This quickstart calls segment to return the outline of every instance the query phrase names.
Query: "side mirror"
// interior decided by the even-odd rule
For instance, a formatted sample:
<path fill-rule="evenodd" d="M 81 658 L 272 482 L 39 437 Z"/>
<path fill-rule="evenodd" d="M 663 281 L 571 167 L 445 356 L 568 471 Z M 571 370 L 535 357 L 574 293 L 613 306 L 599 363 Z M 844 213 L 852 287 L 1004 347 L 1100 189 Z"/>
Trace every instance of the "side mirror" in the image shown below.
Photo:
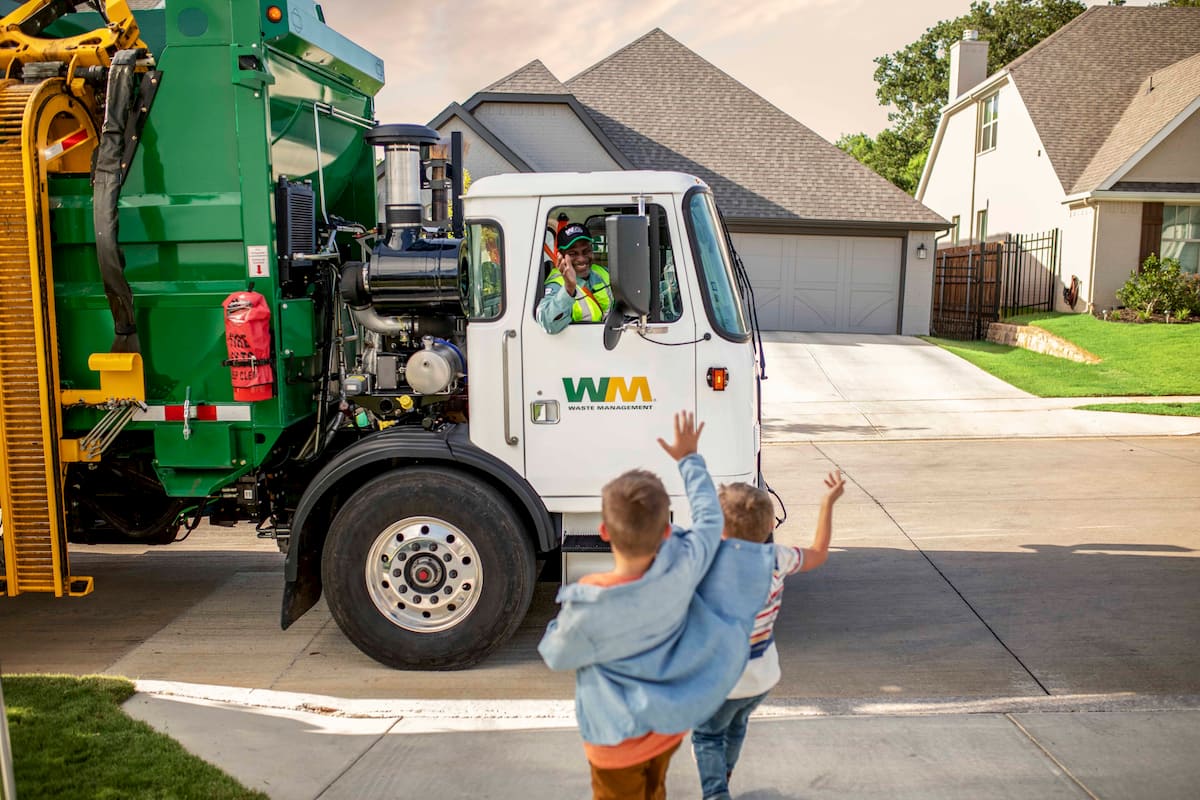
<path fill-rule="evenodd" d="M 604 323 L 604 344 L 607 351 L 615 348 L 623 329 L 625 316 L 643 317 L 649 313 L 651 305 L 651 289 L 649 231 L 649 219 L 644 215 L 614 215 L 606 218 L 606 238 L 608 253 L 608 269 L 613 300 Z"/>

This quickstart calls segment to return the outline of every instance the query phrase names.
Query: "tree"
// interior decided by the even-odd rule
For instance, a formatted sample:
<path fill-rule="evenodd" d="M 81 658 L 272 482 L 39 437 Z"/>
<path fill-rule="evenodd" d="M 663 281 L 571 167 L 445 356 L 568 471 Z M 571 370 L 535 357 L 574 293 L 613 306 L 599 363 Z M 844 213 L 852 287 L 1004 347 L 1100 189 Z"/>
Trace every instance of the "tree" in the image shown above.
<path fill-rule="evenodd" d="M 1084 2 L 1074 0 L 975 0 L 967 13 L 957 18 L 938 22 L 914 42 L 899 50 L 876 59 L 877 98 L 890 109 L 888 116 L 893 125 L 868 145 L 869 135 L 856 134 L 840 139 L 838 145 L 857 158 L 856 150 L 872 160 L 858 159 L 910 193 L 914 192 L 937 125 L 941 109 L 947 101 L 949 78 L 949 48 L 968 29 L 979 30 L 979 38 L 989 42 L 988 74 L 995 72 L 1034 46 L 1085 10 Z"/>

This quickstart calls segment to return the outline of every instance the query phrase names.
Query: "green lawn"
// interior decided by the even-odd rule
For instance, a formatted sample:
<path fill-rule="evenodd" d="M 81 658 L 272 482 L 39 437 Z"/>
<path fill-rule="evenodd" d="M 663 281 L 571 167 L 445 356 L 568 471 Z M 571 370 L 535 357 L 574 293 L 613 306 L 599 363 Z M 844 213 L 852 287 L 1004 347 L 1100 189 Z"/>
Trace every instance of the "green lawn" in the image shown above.
<path fill-rule="evenodd" d="M 1014 318 L 1005 321 L 1041 327 L 1100 357 L 1102 363 L 1089 365 L 988 342 L 951 340 L 929 337 L 931 341 L 1018 388 L 1043 397 L 1200 395 L 1200 324 L 1130 324 L 1105 322 L 1084 314 L 1038 314 Z"/>
<path fill-rule="evenodd" d="M 7 676 L 2 679 L 12 746 L 18 799 L 25 800 L 60 798 L 119 799 L 245 799 L 266 800 L 266 795 L 246 789 L 217 768 L 186 752 L 176 741 L 123 714 L 119 705 L 136 691 L 129 681 L 108 677 Z"/>
<path fill-rule="evenodd" d="M 1110 403 L 1106 404 L 1092 404 L 1076 407 L 1083 410 L 1108 411 L 1159 415 L 1200 417 L 1200 403 Z"/>

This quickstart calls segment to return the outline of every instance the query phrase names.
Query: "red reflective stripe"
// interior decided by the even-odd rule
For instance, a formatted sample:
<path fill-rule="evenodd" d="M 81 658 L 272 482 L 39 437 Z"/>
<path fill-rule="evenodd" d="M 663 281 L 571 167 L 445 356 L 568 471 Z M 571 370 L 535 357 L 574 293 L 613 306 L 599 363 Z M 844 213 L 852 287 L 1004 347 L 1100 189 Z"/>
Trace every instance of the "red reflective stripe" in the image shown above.
<path fill-rule="evenodd" d="M 181 422 L 184 420 L 183 407 L 182 405 L 176 405 L 172 406 L 164 406 L 164 419 L 167 421 Z"/>
<path fill-rule="evenodd" d="M 195 407 L 196 411 L 196 419 L 202 421 L 215 421 L 218 419 L 217 406 L 213 405 L 200 405 Z"/>
<path fill-rule="evenodd" d="M 61 144 L 64 151 L 72 148 L 88 139 L 88 132 L 84 129 L 80 129 L 62 140 Z"/>

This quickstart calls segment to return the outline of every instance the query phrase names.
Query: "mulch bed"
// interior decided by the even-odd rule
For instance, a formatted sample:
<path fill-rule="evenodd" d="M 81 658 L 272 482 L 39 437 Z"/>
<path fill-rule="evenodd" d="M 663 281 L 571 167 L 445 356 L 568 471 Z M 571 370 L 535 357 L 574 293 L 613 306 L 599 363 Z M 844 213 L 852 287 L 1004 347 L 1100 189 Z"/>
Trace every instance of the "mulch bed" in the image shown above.
<path fill-rule="evenodd" d="M 1146 323 L 1168 323 L 1167 317 L 1163 314 L 1153 314 L 1143 319 L 1137 310 L 1126 308 L 1108 310 L 1106 321 L 1141 324 Z M 1185 319 L 1173 317 L 1169 320 L 1169 324 L 1185 324 L 1200 323 L 1200 316 L 1194 315 Z M 1103 311 L 1098 310 L 1092 313 L 1096 318 L 1105 320 Z"/>

